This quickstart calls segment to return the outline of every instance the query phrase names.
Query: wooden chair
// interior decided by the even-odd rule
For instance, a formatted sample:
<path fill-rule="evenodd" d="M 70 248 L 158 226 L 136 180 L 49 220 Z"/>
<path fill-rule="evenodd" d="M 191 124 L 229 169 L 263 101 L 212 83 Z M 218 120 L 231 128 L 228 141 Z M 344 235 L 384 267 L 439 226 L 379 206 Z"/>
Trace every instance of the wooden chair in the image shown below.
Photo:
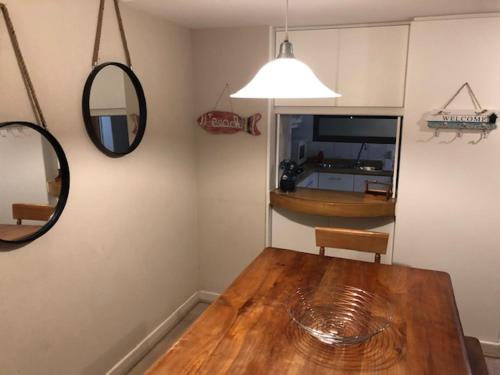
<path fill-rule="evenodd" d="M 383 195 L 388 201 L 391 197 L 393 192 L 392 191 L 392 183 L 389 183 L 379 182 L 376 180 L 367 180 L 365 184 L 365 194 L 379 195 Z"/>
<path fill-rule="evenodd" d="M 469 358 L 469 362 L 471 366 L 472 375 L 488 375 L 488 371 L 486 363 L 481 347 L 480 343 L 478 339 L 474 337 L 469 337 L 465 336 L 464 339 L 468 357 Z"/>
<path fill-rule="evenodd" d="M 381 259 L 381 254 L 386 254 L 389 235 L 386 233 L 349 229 L 333 228 L 324 228 L 320 227 L 315 229 L 316 241 L 316 246 L 320 247 L 319 255 L 324 256 L 325 254 L 325 248 L 337 248 L 360 251 L 364 252 L 375 253 L 375 263 L 380 263 Z"/>
<path fill-rule="evenodd" d="M 54 207 L 46 205 L 23 204 L 15 203 L 12 207 L 13 218 L 17 220 L 17 225 L 21 225 L 23 220 L 48 221 L 54 212 Z"/>

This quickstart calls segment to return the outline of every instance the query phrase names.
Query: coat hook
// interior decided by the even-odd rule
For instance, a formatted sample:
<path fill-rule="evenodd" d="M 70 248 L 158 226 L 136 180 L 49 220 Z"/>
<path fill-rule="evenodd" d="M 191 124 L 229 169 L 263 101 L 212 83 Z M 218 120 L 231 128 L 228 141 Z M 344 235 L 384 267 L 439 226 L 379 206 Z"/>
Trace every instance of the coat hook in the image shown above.
<path fill-rule="evenodd" d="M 471 144 L 475 145 L 481 142 L 485 137 L 486 132 L 484 130 L 480 132 L 480 137 L 479 139 L 474 141 L 475 140 L 472 140 L 468 143 Z"/>

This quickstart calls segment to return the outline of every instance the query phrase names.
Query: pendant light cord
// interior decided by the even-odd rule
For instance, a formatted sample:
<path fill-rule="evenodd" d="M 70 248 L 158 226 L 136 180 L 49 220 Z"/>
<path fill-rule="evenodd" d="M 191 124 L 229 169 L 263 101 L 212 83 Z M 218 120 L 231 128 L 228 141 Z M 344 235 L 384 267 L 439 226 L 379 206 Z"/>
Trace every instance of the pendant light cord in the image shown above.
<path fill-rule="evenodd" d="M 286 8 L 285 25 L 285 41 L 287 41 L 289 40 L 288 29 L 288 14 L 289 4 L 289 0 L 286 0 Z"/>
<path fill-rule="evenodd" d="M 19 45 L 14 27 L 7 8 L 5 4 L 0 3 L 0 8 L 3 14 L 7 28 L 13 48 L 21 73 L 36 120 L 44 129 L 47 129 L 46 122 L 34 88 Z"/>

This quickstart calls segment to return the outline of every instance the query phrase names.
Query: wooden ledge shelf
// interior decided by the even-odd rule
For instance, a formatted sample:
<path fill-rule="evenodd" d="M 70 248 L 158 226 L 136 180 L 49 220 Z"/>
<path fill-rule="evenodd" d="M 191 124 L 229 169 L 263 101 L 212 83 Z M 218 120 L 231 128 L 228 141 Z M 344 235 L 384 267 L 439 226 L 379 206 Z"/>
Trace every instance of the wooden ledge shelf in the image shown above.
<path fill-rule="evenodd" d="M 270 193 L 270 206 L 282 208 L 292 211 L 314 215 L 344 217 L 395 217 L 395 199 L 386 200 L 385 197 L 361 193 L 302 188 L 298 188 L 294 193 L 286 193 L 282 192 L 277 189 Z"/>

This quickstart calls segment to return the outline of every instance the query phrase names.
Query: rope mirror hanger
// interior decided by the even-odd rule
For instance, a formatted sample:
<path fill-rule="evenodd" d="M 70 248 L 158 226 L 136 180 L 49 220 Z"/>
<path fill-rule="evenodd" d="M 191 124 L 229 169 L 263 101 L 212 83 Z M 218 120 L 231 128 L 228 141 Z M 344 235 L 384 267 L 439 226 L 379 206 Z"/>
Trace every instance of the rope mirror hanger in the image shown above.
<path fill-rule="evenodd" d="M 105 0 L 100 0 L 97 27 L 94 48 L 92 62 L 92 67 L 96 67 L 98 64 L 100 44 L 102 32 L 102 27 L 104 14 Z M 114 6 L 119 28 L 127 65 L 130 69 L 132 67 L 131 59 L 123 22 L 119 6 L 119 0 L 113 0 Z"/>
<path fill-rule="evenodd" d="M 21 51 L 12 20 L 6 5 L 0 2 L 0 7 L 8 32 L 14 52 L 35 118 L 35 123 L 19 121 L 0 122 L 0 132 L 15 135 L 10 139 L 4 140 L 8 147 L 1 150 L 8 152 L 9 162 L 9 169 L 2 168 L 2 177 L 7 181 L 15 183 L 16 188 L 8 190 L 7 194 L 2 194 L 2 204 L 9 204 L 12 208 L 12 218 L 17 220 L 16 224 L 11 224 L 9 219 L 4 217 L 1 222 L 0 251 L 10 251 L 23 244 L 33 241 L 48 232 L 58 221 L 65 207 L 69 195 L 70 179 L 69 165 L 63 149 L 55 137 L 48 131 L 45 119 L 24 59 Z M 40 138 L 42 148 L 32 147 L 33 143 L 25 142 L 25 137 L 16 137 L 16 133 L 24 134 L 25 129 L 31 136 Z M 20 170 L 29 170 L 30 181 L 18 179 Z M 30 220 L 38 223 L 43 221 L 43 225 L 22 224 L 22 220 Z M 33 167 L 32 161 L 36 162 L 43 174 L 43 178 Z M 18 186 L 21 180 L 25 186 Z M 16 157 L 22 153 L 23 158 Z M 48 163 L 49 158 L 52 162 Z"/>
<path fill-rule="evenodd" d="M 16 58 L 30 102 L 32 108 L 36 119 L 39 125 L 45 129 L 47 129 L 45 118 L 40 105 L 31 79 L 24 60 L 17 38 L 15 30 L 6 5 L 0 2 L 0 8 L 2 12 L 13 48 Z"/>
<path fill-rule="evenodd" d="M 82 100 L 82 112 L 85 126 L 90 139 L 99 150 L 110 157 L 122 157 L 134 151 L 140 144 L 144 135 L 147 121 L 147 106 L 143 88 L 139 79 L 133 71 L 129 48 L 119 5 L 119 0 L 113 0 L 114 6 L 126 62 L 125 64 L 114 61 L 100 62 L 99 57 L 103 28 L 105 0 L 99 0 L 99 6 L 94 46 L 92 58 L 92 69 L 84 86 Z"/>

